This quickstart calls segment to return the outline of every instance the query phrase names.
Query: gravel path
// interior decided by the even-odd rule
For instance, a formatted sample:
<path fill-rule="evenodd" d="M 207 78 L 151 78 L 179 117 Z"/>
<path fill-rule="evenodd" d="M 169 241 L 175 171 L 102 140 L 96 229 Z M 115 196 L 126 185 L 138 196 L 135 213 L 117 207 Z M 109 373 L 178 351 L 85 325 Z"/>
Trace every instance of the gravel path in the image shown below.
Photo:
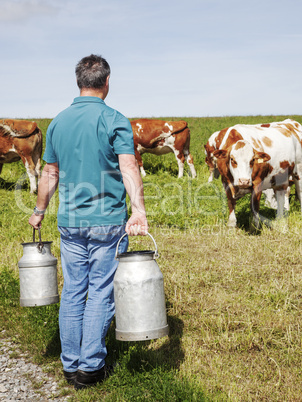
<path fill-rule="evenodd" d="M 4 338 L 0 337 L 0 402 L 13 401 L 34 401 L 41 402 L 53 400 L 55 401 L 66 402 L 69 398 L 66 396 L 58 396 L 59 392 L 58 383 L 50 376 L 46 373 L 44 373 L 41 367 L 31 363 L 28 356 L 20 351 L 16 346 L 17 345 L 5 337 L 5 330 L 0 333 Z"/>

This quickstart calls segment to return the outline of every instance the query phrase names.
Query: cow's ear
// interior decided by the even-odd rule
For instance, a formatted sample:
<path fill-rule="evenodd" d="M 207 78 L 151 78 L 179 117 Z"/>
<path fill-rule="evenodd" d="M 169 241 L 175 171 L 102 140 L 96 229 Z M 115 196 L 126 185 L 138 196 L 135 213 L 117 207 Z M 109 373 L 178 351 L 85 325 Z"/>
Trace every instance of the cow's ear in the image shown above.
<path fill-rule="evenodd" d="M 227 150 L 215 150 L 213 153 L 214 156 L 218 159 L 222 159 L 227 158 L 228 153 Z"/>
<path fill-rule="evenodd" d="M 269 161 L 271 158 L 267 153 L 263 152 L 256 151 L 255 154 L 255 159 L 256 159 L 258 163 L 263 163 Z"/>

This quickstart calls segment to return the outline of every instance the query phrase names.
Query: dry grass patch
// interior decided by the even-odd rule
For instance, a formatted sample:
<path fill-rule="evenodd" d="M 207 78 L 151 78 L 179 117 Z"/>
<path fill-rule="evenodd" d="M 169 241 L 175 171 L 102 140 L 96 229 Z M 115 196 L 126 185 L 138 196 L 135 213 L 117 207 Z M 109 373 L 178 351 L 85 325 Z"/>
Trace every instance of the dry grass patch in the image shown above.
<path fill-rule="evenodd" d="M 214 393 L 220 389 L 233 401 L 261 400 L 288 401 L 298 401 L 301 397 L 300 387 L 301 379 L 301 327 L 302 286 L 301 241 L 295 233 L 300 223 L 296 222 L 293 232 L 289 230 L 285 233 L 264 229 L 261 235 L 251 236 L 241 230 L 229 231 L 222 227 L 215 233 L 199 230 L 183 232 L 175 230 L 161 232 L 161 228 L 154 228 L 153 233 L 158 245 L 160 256 L 158 263 L 164 275 L 169 320 L 172 325 L 170 333 L 172 337 L 179 337 L 178 349 L 174 348 L 173 353 L 179 354 L 178 359 L 174 354 L 173 363 L 177 362 L 181 373 L 201 384 L 204 388 Z M 144 239 L 138 238 L 133 248 L 146 248 Z M 150 346 L 158 347 L 158 340 Z"/>

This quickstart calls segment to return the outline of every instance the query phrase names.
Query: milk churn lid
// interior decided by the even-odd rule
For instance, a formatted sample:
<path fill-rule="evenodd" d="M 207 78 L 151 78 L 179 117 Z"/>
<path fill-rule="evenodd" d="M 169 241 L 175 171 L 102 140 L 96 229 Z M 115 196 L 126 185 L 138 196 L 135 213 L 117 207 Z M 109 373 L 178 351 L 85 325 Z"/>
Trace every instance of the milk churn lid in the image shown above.
<path fill-rule="evenodd" d="M 120 239 L 117 244 L 115 257 L 116 259 L 123 258 L 127 258 L 148 259 L 152 258 L 153 259 L 157 258 L 159 256 L 157 248 L 157 246 L 154 239 L 151 235 L 151 234 L 147 232 L 148 235 L 150 236 L 154 243 L 155 247 L 155 251 L 151 250 L 148 250 L 132 251 L 118 254 L 118 248 L 121 241 L 127 234 L 125 233 Z"/>
<path fill-rule="evenodd" d="M 131 261 L 141 261 L 152 260 L 156 258 L 155 253 L 155 251 L 151 250 L 143 250 L 139 251 L 132 251 L 118 254 L 116 258 L 119 259 L 121 259 L 126 262 Z"/>

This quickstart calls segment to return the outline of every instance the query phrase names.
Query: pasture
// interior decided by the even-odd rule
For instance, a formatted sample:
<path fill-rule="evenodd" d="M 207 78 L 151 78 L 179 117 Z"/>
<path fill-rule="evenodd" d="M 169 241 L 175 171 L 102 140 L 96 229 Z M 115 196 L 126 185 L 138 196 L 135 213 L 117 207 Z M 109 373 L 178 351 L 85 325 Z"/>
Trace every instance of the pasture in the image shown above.
<path fill-rule="evenodd" d="M 283 222 L 274 229 L 263 227 L 261 231 L 253 234 L 249 232 L 250 214 L 249 195 L 239 200 L 236 209 L 238 228 L 230 230 L 226 228 L 228 213 L 225 194 L 219 179 L 208 185 L 209 172 L 205 163 L 204 145 L 213 132 L 238 123 L 252 124 L 279 121 L 289 117 L 302 123 L 302 116 L 251 116 L 247 117 L 197 118 L 178 118 L 187 121 L 191 132 L 191 147 L 197 178 L 192 181 L 187 164 L 183 179 L 177 179 L 178 167 L 173 153 L 164 156 L 142 155 L 147 176 L 143 179 L 149 231 L 156 240 L 160 256 L 157 261 L 164 276 L 168 321 L 170 329 L 169 337 L 145 342 L 120 342 L 115 340 L 114 322 L 108 334 L 108 362 L 119 364 L 115 375 L 102 384 L 92 389 L 75 392 L 63 379 L 59 357 L 60 349 L 58 333 L 58 305 L 23 309 L 19 305 L 18 262 L 22 255 L 22 242 L 32 241 L 32 231 L 27 222 L 36 201 L 36 196 L 29 193 L 29 184 L 22 162 L 4 165 L 0 180 L 1 207 L 0 220 L 1 231 L 0 254 L 1 258 L 0 279 L 0 329 L 31 355 L 34 361 L 44 366 L 46 376 L 54 376 L 60 383 L 60 395 L 69 395 L 72 401 L 268 401 L 301 401 L 302 368 L 301 328 L 302 288 L 301 238 L 302 221 L 299 205 L 292 192 L 288 222 Z M 60 290 L 62 286 L 59 247 L 59 236 L 56 226 L 57 192 L 52 200 L 42 225 L 42 240 L 53 241 L 52 252 L 58 259 L 58 277 Z M 154 247 L 149 238 L 130 238 L 130 250 L 146 249 Z M 259 212 L 268 220 L 274 220 L 275 211 L 264 206 L 263 201 Z M 44 138 L 50 119 L 36 119 Z M 40 385 L 32 381 L 38 392 Z"/>

